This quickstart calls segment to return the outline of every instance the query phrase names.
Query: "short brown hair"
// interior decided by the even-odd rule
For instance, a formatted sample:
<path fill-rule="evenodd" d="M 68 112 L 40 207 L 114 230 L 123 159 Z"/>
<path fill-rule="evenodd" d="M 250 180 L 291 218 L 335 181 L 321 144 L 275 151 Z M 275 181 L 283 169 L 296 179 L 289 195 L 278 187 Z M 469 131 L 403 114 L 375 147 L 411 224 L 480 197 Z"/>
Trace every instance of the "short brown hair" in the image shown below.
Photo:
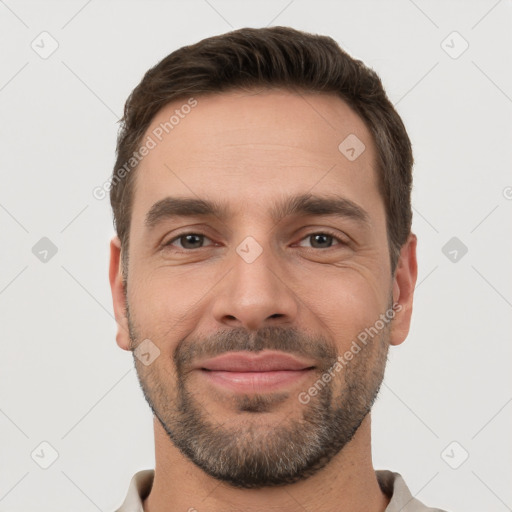
<path fill-rule="evenodd" d="M 126 101 L 117 142 L 117 157 L 113 173 L 110 194 L 115 226 L 123 249 L 123 262 L 127 256 L 133 194 L 134 172 L 123 173 L 123 180 L 117 172 L 138 149 L 145 133 L 156 114 L 170 102 L 189 97 L 240 89 L 277 87 L 316 93 L 334 93 L 342 99 L 361 117 L 372 134 L 377 151 L 377 168 L 380 192 L 385 203 L 388 242 L 390 250 L 391 267 L 394 272 L 401 246 L 407 241 L 412 221 L 411 200 L 413 158 L 411 144 L 402 121 L 386 94 L 378 75 L 361 61 L 351 57 L 330 37 L 306 33 L 287 27 L 245 28 L 205 39 L 195 44 L 183 47 L 171 53 L 148 71 Z"/>

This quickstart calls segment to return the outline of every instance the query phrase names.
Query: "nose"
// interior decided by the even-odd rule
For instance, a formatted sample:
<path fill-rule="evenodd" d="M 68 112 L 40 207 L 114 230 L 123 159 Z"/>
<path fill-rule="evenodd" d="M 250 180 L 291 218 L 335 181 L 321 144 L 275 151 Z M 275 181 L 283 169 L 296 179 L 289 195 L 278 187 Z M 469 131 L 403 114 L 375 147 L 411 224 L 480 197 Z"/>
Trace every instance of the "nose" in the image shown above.
<path fill-rule="evenodd" d="M 213 314 L 217 322 L 222 326 L 241 327 L 255 331 L 267 326 L 280 326 L 288 324 L 294 324 L 299 308 L 299 298 L 291 287 L 290 278 L 286 271 L 284 263 L 278 262 L 267 247 L 254 261 L 247 260 L 235 252 L 232 258 L 233 264 L 230 270 L 220 283 L 213 308 Z"/>

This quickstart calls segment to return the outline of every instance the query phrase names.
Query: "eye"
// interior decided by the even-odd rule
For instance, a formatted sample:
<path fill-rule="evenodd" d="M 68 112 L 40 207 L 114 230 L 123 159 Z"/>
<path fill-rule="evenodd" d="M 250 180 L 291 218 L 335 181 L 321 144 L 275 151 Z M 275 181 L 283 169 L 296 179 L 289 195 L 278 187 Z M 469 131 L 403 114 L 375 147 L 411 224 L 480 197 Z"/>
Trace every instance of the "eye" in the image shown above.
<path fill-rule="evenodd" d="M 200 248 L 205 247 L 204 242 L 206 240 L 212 241 L 209 238 L 202 234 L 198 233 L 184 233 L 170 240 L 164 244 L 164 247 L 168 247 L 170 246 L 177 247 L 182 249 L 191 250 Z M 176 245 L 177 242 L 181 245 Z"/>
<path fill-rule="evenodd" d="M 167 247 L 174 247 L 178 249 L 191 250 L 203 248 L 215 244 L 206 235 L 199 233 L 183 233 L 171 239 L 162 246 Z M 316 249 L 327 249 L 336 245 L 347 245 L 344 241 L 336 235 L 329 232 L 316 232 L 308 235 L 301 240 L 298 245 L 302 247 L 308 247 L 307 243 L 309 242 L 311 248 Z M 209 241 L 211 243 L 205 243 L 205 241 Z"/>
<path fill-rule="evenodd" d="M 345 245 L 345 242 L 335 235 L 328 232 L 318 232 L 316 233 L 312 233 L 306 236 L 298 245 L 304 247 L 303 241 L 308 241 L 311 243 L 311 247 L 315 249 L 324 249 L 332 247 L 334 245 Z M 336 243 L 333 244 L 334 240 Z"/>

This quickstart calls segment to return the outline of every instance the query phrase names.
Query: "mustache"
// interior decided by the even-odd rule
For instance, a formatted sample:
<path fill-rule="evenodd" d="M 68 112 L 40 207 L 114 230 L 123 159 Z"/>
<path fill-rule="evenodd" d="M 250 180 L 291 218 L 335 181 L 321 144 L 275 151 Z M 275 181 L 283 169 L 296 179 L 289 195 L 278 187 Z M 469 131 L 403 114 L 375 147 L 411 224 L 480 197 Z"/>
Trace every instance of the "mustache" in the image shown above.
<path fill-rule="evenodd" d="M 204 338 L 183 339 L 179 342 L 173 355 L 174 362 L 178 370 L 186 370 L 195 360 L 199 359 L 216 357 L 225 353 L 238 351 L 259 352 L 263 350 L 276 350 L 318 361 L 318 368 L 327 369 L 332 365 L 337 356 L 336 348 L 322 336 L 313 336 L 293 328 L 288 328 L 273 326 L 267 326 L 251 333 L 242 327 L 218 331 L 212 335 Z"/>

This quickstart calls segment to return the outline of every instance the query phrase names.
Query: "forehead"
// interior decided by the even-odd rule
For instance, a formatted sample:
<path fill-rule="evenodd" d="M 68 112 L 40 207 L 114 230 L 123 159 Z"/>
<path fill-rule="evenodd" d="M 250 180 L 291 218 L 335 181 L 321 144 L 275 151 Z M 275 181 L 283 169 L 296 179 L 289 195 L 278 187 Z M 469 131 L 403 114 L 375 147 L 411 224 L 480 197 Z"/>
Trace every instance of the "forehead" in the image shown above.
<path fill-rule="evenodd" d="M 253 201 L 262 204 L 279 196 L 310 192 L 323 194 L 335 191 L 358 203 L 358 196 L 378 198 L 375 165 L 375 150 L 371 134 L 362 120 L 341 98 L 331 94 L 296 93 L 278 89 L 274 90 L 235 91 L 183 99 L 167 105 L 157 113 L 143 138 L 143 143 L 151 139 L 153 147 L 141 161 L 136 171 L 133 218 L 141 218 L 155 202 L 167 196 L 197 196 L 228 201 L 245 209 Z M 355 159 L 347 158 L 347 146 L 353 147 L 356 152 L 364 151 Z"/>

